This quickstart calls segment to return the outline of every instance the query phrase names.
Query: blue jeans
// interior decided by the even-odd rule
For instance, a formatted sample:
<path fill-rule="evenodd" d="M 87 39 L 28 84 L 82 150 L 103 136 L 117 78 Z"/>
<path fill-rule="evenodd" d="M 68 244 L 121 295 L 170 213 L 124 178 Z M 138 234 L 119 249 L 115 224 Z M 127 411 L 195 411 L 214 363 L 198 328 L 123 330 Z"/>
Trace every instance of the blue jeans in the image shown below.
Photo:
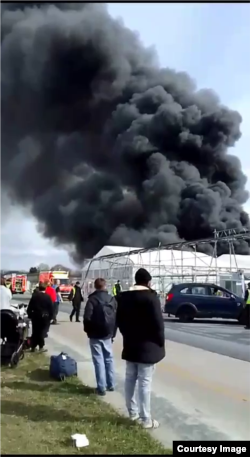
<path fill-rule="evenodd" d="M 125 396 L 126 404 L 130 418 L 132 419 L 139 418 L 145 423 L 151 423 L 151 388 L 153 375 L 155 366 L 151 364 L 134 363 L 126 361 L 126 365 L 125 388 Z M 138 382 L 138 386 L 139 408 L 138 407 L 136 399 L 135 391 L 137 380 Z"/>
<path fill-rule="evenodd" d="M 113 358 L 112 343 L 111 339 L 89 339 L 89 342 L 94 366 L 97 385 L 97 389 L 101 392 L 107 391 L 105 390 L 114 388 L 114 363 Z"/>

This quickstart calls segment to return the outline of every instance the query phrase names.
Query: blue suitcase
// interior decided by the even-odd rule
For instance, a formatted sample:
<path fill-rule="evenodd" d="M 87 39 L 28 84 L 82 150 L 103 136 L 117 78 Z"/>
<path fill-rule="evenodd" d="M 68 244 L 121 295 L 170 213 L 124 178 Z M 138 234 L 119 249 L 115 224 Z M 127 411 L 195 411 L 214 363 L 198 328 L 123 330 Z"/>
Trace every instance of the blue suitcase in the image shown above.
<path fill-rule="evenodd" d="M 55 379 L 61 381 L 65 380 L 66 376 L 67 377 L 77 376 L 77 362 L 72 358 L 65 353 L 62 352 L 62 353 L 57 356 L 51 356 L 50 361 L 50 376 Z"/>

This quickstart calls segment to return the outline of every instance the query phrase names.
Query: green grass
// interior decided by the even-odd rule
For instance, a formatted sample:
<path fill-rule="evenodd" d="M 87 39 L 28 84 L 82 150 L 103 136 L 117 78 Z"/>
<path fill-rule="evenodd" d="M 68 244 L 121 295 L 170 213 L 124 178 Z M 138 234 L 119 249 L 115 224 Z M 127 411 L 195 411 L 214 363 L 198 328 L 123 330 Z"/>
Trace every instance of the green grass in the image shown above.
<path fill-rule="evenodd" d="M 172 454 L 172 451 L 164 449 L 162 445 L 152 438 L 149 433 L 127 419 L 119 415 L 108 405 L 95 395 L 94 390 L 81 384 L 77 379 L 69 379 L 62 383 L 52 381 L 49 377 L 49 359 L 42 354 L 27 354 L 25 358 L 16 369 L 2 368 L 1 377 L 1 454 L 120 454 L 124 455 L 133 454 Z M 71 437 L 73 433 L 82 433 L 86 434 L 90 442 L 89 446 L 78 451 L 72 444 Z"/>

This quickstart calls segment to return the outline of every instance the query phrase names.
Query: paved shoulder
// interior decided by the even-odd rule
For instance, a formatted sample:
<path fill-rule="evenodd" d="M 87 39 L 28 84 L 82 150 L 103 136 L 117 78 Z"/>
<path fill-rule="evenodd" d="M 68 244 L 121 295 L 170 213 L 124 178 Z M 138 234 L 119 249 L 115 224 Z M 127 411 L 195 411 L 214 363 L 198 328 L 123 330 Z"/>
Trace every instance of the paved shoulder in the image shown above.
<path fill-rule="evenodd" d="M 250 374 L 250 364 L 246 362 L 229 358 L 184 345 L 167 342 L 166 347 L 166 357 L 157 367 L 153 383 L 152 410 L 154 417 L 161 422 L 161 428 L 154 434 L 168 447 L 173 440 L 214 440 L 247 439 L 249 434 L 249 418 L 250 386 L 248 381 Z M 60 313 L 59 317 L 60 325 L 51 328 L 50 337 L 50 344 L 54 352 L 65 351 L 74 356 L 79 364 L 83 382 L 94 386 L 94 373 L 87 339 L 83 331 L 82 324 L 73 323 L 69 322 L 68 314 Z M 114 350 L 117 384 L 117 390 L 114 395 L 108 395 L 107 400 L 119 410 L 125 412 L 124 387 L 125 365 L 121 358 L 122 342 L 119 333 L 114 344 Z"/>

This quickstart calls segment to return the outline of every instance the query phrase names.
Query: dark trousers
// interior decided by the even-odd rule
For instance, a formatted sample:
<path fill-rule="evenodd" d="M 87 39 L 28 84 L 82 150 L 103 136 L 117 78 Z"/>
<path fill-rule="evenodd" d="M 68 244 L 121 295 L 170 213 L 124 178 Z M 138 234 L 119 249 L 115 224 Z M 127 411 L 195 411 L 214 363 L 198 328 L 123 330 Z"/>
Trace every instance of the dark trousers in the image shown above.
<path fill-rule="evenodd" d="M 49 331 L 51 323 L 49 320 L 48 323 L 46 325 L 45 332 L 45 336 L 43 337 L 47 338 L 48 336 Z"/>
<path fill-rule="evenodd" d="M 72 302 L 73 309 L 72 310 L 70 317 L 71 320 L 75 314 L 76 316 L 76 321 L 80 320 L 79 319 L 81 306 L 81 303 L 76 303 Z"/>
<path fill-rule="evenodd" d="M 53 305 L 54 314 L 53 315 L 53 321 L 55 322 L 57 321 L 57 317 L 59 310 L 59 303 L 57 302 L 56 301 Z"/>
<path fill-rule="evenodd" d="M 248 305 L 250 304 L 246 305 L 245 310 L 245 317 L 246 327 L 250 328 L 250 305 Z"/>
<path fill-rule="evenodd" d="M 44 339 L 48 329 L 48 326 L 49 322 L 47 318 L 40 317 L 36 317 L 32 319 L 32 328 L 31 345 L 31 349 L 35 349 L 38 345 L 40 350 L 44 347 L 45 343 Z"/>

